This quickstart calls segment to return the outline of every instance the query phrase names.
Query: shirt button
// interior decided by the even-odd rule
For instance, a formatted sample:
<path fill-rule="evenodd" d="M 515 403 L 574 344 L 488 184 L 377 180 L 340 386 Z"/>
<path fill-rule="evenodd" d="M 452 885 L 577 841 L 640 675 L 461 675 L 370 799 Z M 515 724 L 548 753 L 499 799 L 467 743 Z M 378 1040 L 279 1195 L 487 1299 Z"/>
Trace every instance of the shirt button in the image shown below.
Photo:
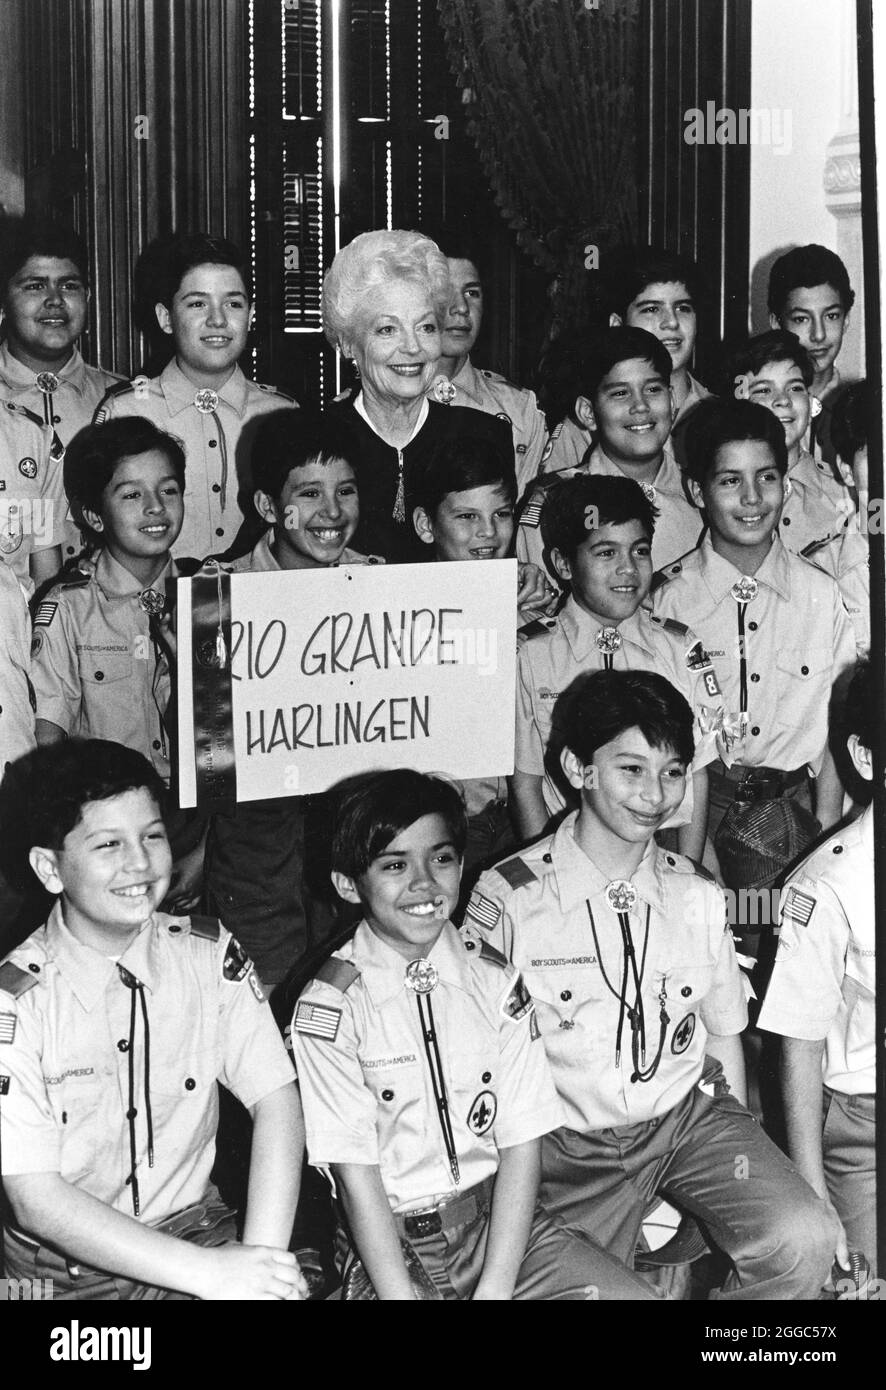
<path fill-rule="evenodd" d="M 843 846 L 838 844 L 834 846 L 832 852 L 835 854 L 841 854 L 843 851 Z M 35 969 L 35 967 L 31 965 L 30 969 Z"/>
<path fill-rule="evenodd" d="M 58 415 L 53 415 L 52 420 L 52 424 L 57 424 L 61 422 L 61 417 Z"/>
<path fill-rule="evenodd" d="M 548 864 L 552 862 L 552 855 L 549 853 L 545 853 L 543 856 L 543 862 Z"/>
<path fill-rule="evenodd" d="M 759 673 L 752 673 L 750 677 L 751 681 L 755 683 L 759 682 L 760 678 Z"/>
<path fill-rule="evenodd" d="M 129 1049 L 129 1044 L 128 1040 L 124 1039 L 120 1039 L 117 1043 L 117 1047 L 120 1052 L 123 1053 L 127 1052 Z"/>
<path fill-rule="evenodd" d="M 213 439 L 208 441 L 208 448 L 217 448 L 217 441 Z"/>
<path fill-rule="evenodd" d="M 156 750 L 159 750 L 161 747 L 161 743 L 159 739 L 155 739 L 152 743 L 152 747 Z"/>
<path fill-rule="evenodd" d="M 169 929 L 170 933 L 175 934 L 179 933 L 181 929 L 178 924 L 170 924 Z"/>
<path fill-rule="evenodd" d="M 687 986 L 683 986 L 681 990 L 681 994 L 683 997 L 687 997 L 691 995 L 692 991 L 691 987 Z"/>
<path fill-rule="evenodd" d="M 751 729 L 751 734 L 754 736 L 759 736 L 760 732 L 759 726 L 753 726 Z"/>
<path fill-rule="evenodd" d="M 215 493 L 220 493 L 221 489 L 220 484 L 216 483 L 212 485 L 212 491 Z"/>
<path fill-rule="evenodd" d="M 196 1082 L 194 1078 L 188 1076 L 184 1083 L 185 1089 L 188 1091 L 193 1091 L 196 1087 Z"/>
<path fill-rule="evenodd" d="M 751 621 L 748 626 L 749 626 L 749 630 L 754 631 L 758 630 L 758 623 L 755 621 Z"/>
<path fill-rule="evenodd" d="M 97 671 L 93 674 L 96 681 L 101 681 L 104 679 L 104 675 L 103 671 Z"/>
<path fill-rule="evenodd" d="M 666 855 L 666 861 L 670 866 L 674 867 L 676 862 L 672 855 Z"/>
<path fill-rule="evenodd" d="M 791 523 L 791 519 L 788 517 L 783 517 L 783 525 L 787 528 Z"/>
<path fill-rule="evenodd" d="M 381 1093 L 383 1101 L 389 1101 L 393 1100 L 394 1096 L 394 1091 L 390 1089 L 386 1089 Z"/>
<path fill-rule="evenodd" d="M 33 973 L 40 973 L 40 967 L 35 963 L 29 963 L 28 969 Z"/>
<path fill-rule="evenodd" d="M 806 675 L 809 673 L 809 668 L 804 664 L 801 668 L 801 674 Z"/>
<path fill-rule="evenodd" d="M 137 1108 L 133 1107 L 125 1112 L 125 1119 L 130 1120 L 136 1118 L 138 1113 Z"/>
<path fill-rule="evenodd" d="M 215 534 L 220 537 L 224 535 L 224 528 L 216 528 Z"/>
<path fill-rule="evenodd" d="M 560 996 L 562 1001 L 567 1002 L 572 999 L 572 992 L 567 989 L 562 991 Z"/>
<path fill-rule="evenodd" d="M 476 947 L 476 943 L 470 939 L 465 942 L 465 948 L 469 951 L 473 951 Z"/>
<path fill-rule="evenodd" d="M 487 1071 L 483 1071 L 481 1079 L 484 1084 L 488 1084 L 491 1080 L 491 1072 Z"/>

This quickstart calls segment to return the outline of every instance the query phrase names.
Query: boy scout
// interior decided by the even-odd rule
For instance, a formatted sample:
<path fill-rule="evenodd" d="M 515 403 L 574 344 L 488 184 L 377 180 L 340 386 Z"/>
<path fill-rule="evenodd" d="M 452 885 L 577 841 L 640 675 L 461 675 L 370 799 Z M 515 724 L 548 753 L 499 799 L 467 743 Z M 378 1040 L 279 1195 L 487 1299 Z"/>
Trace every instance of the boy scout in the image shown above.
<path fill-rule="evenodd" d="M 664 451 L 671 429 L 674 407 L 670 389 L 671 359 L 665 346 L 651 334 L 636 328 L 611 328 L 599 335 L 584 361 L 583 393 L 575 403 L 578 420 L 597 433 L 598 443 L 579 467 L 582 474 L 629 477 L 638 482 L 659 513 L 652 552 L 656 568 L 690 550 L 697 540 L 702 524 L 685 494 L 681 471 L 672 455 Z M 539 525 L 545 489 L 557 483 L 560 475 L 545 476 L 521 514 L 517 543 L 518 558 L 544 564 Z"/>
<path fill-rule="evenodd" d="M 771 878 L 812 839 L 810 772 L 815 780 L 815 814 L 823 827 L 833 824 L 842 812 L 842 789 L 828 745 L 828 708 L 835 679 L 856 660 L 852 630 L 836 584 L 801 558 L 790 553 L 776 533 L 784 499 L 787 456 L 784 431 L 772 412 L 748 400 L 701 402 L 686 428 L 688 483 L 698 506 L 703 508 L 709 531 L 697 549 L 664 571 L 652 602 L 654 615 L 690 624 L 717 665 L 725 712 L 720 736 L 721 764 L 709 767 L 710 807 L 709 830 L 713 836 L 733 805 L 724 836 L 748 804 L 780 801 L 788 849 L 780 864 L 773 864 Z M 732 889 L 749 886 L 736 836 L 716 844 L 725 880 Z"/>
<path fill-rule="evenodd" d="M 35 611 L 31 675 L 35 686 L 38 743 L 49 743 L 73 734 L 114 739 L 145 754 L 167 785 L 171 777 L 166 718 L 171 686 L 166 637 L 162 629 L 168 579 L 172 574 L 170 550 L 182 526 L 185 461 L 180 443 L 144 419 L 123 419 L 86 427 L 72 441 L 65 458 L 65 489 L 99 553 L 51 587 Z"/>
<path fill-rule="evenodd" d="M 245 349 L 254 311 L 249 294 L 245 260 L 231 243 L 202 233 L 172 239 L 157 277 L 155 314 L 162 332 L 171 338 L 175 356 L 156 378 L 141 377 L 110 391 L 96 412 L 96 423 L 123 416 L 144 416 L 182 440 L 189 469 L 184 523 L 175 548 L 176 556 L 203 556 L 231 548 L 240 529 L 252 495 L 250 460 L 255 417 L 297 403 L 274 389 L 247 380 L 237 364 Z"/>
<path fill-rule="evenodd" d="M 0 402 L 0 562 L 5 562 L 29 593 L 56 573 L 61 565 L 61 541 L 67 509 L 62 480 L 62 449 L 53 441 L 52 428 L 44 424 L 23 405 L 8 400 Z"/>
<path fill-rule="evenodd" d="M 874 851 L 873 807 L 869 805 L 858 819 L 816 849 L 788 878 L 782 891 L 778 953 L 759 1018 L 759 1027 L 783 1036 L 781 1060 L 782 1091 L 790 1155 L 800 1171 L 839 1219 L 836 1261 L 846 1269 L 849 1251 L 863 1253 L 874 1273 L 877 1258 L 875 1147 L 875 1026 Z M 859 666 L 848 690 L 843 719 L 850 758 L 861 777 L 871 782 L 875 708 L 870 667 Z"/>
<path fill-rule="evenodd" d="M 330 1168 L 355 1248 L 380 1300 L 415 1297 L 400 1245 L 405 1236 L 445 1299 L 495 1300 L 650 1296 L 647 1289 L 609 1259 L 545 1220 L 536 1205 L 540 1137 L 562 1120 L 529 995 L 504 957 L 471 934 L 462 941 L 448 919 L 458 896 L 465 818 L 459 795 L 448 783 L 408 770 L 366 774 L 344 785 L 337 808 L 332 850 L 333 880 L 340 895 L 366 913 L 352 940 L 332 956 L 299 1000 L 293 1016 L 292 1036 L 306 1117 L 310 1162 Z"/>
<path fill-rule="evenodd" d="M 745 1085 L 740 1033 L 746 1022 L 746 1004 L 721 891 L 710 876 L 681 856 L 658 849 L 652 837 L 683 798 L 686 770 L 693 756 L 693 716 L 687 702 L 662 676 L 646 671 L 603 671 L 580 677 L 562 699 L 563 769 L 582 803 L 555 832 L 480 877 L 465 920 L 512 959 L 536 1002 L 542 1036 L 566 1113 L 564 1125 L 543 1139 L 541 1205 L 562 1228 L 585 1233 L 630 1264 L 645 1211 L 659 1194 L 694 1213 L 733 1265 L 716 1297 L 734 1300 L 813 1298 L 824 1283 L 832 1260 L 834 1223 L 824 1205 L 760 1129 L 743 1104 Z"/>
<path fill-rule="evenodd" d="M 437 373 L 428 391 L 429 397 L 444 404 L 454 404 L 483 411 L 507 421 L 512 427 L 518 493 L 522 493 L 539 471 L 547 433 L 544 417 L 531 390 L 518 388 L 496 372 L 476 368 L 469 358 L 482 328 L 484 302 L 477 250 L 447 233 L 441 239 L 441 248 L 447 256 L 452 286 L 452 295 L 441 335 L 442 353 L 437 365 Z"/>
<path fill-rule="evenodd" d="M 16 416 L 10 423 L 19 425 L 26 418 L 50 427 L 55 454 L 60 456 L 73 435 L 90 422 L 102 397 L 120 378 L 85 362 L 76 345 L 85 328 L 89 296 L 87 247 L 73 230 L 55 224 L 25 221 L 8 223 L 0 247 L 0 317 L 6 334 L 0 349 L 0 393 L 30 414 Z M 70 519 L 63 532 L 63 555 L 70 556 L 80 549 L 80 537 L 76 525 Z"/>
<path fill-rule="evenodd" d="M 518 652 L 517 712 L 515 770 L 511 783 L 515 818 L 523 838 L 541 835 L 551 815 L 563 810 L 565 800 L 559 781 L 553 711 L 556 700 L 578 674 L 591 669 L 652 669 L 667 677 L 687 697 L 696 717 L 699 741 L 687 803 L 676 813 L 680 848 L 695 859 L 703 856 L 707 813 L 707 762 L 716 756 L 715 731 L 722 720 L 720 688 L 712 662 L 696 636 L 680 622 L 652 618 L 643 606 L 652 582 L 651 549 L 656 528 L 656 511 L 638 484 L 624 477 L 580 476 L 561 481 L 547 492 L 540 522 L 546 557 L 570 593 L 556 619 L 524 628 L 525 639 Z"/>
<path fill-rule="evenodd" d="M 816 461 L 804 446 L 811 418 L 821 410 L 819 401 L 809 393 L 814 374 L 813 362 L 793 334 L 778 330 L 755 336 L 728 357 L 724 372 L 724 395 L 732 394 L 737 399 L 748 399 L 771 410 L 783 425 L 787 450 L 786 494 L 778 531 L 786 547 L 795 554 L 807 555 L 811 547 L 821 544 L 850 525 L 856 511 L 848 490 L 822 458 Z"/>
<path fill-rule="evenodd" d="M 6 1273 L 14 1279 L 50 1279 L 56 1298 L 71 1300 L 158 1299 L 181 1295 L 204 1299 L 299 1298 L 304 1285 L 295 1259 L 287 1250 L 297 1195 L 303 1132 L 291 1065 L 245 954 L 215 919 L 173 918 L 157 911 L 170 879 L 171 858 L 160 809 L 163 786 L 142 756 L 119 745 L 89 740 L 36 751 L 24 809 L 32 868 L 44 887 L 59 898 L 47 922 L 0 966 L 0 1067 L 2 1071 L 3 1182 L 15 1223 L 6 1234 Z M 234 1214 L 223 1206 L 210 1182 L 218 1113 L 216 1080 L 222 1080 L 251 1111 L 254 1120 L 251 1179 L 241 1247 L 235 1241 Z"/>
<path fill-rule="evenodd" d="M 33 749 L 35 740 L 34 726 L 33 691 L 30 680 L 30 620 L 23 592 L 13 573 L 8 567 L 0 565 L 0 779 L 8 764 Z"/>

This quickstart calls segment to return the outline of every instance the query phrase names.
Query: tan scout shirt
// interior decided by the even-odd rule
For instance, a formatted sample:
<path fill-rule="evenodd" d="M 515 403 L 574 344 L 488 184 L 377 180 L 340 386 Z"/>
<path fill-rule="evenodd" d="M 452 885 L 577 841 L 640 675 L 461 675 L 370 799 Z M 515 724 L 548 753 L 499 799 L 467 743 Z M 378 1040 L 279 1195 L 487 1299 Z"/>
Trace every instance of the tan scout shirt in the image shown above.
<path fill-rule="evenodd" d="M 702 517 L 687 499 L 683 489 L 681 472 L 672 454 L 666 451 L 654 482 L 652 502 L 659 512 L 652 542 L 652 557 L 657 569 L 682 555 L 697 544 L 702 528 Z M 518 559 L 535 563 L 545 572 L 544 549 L 540 526 L 541 509 L 545 489 L 541 486 L 531 497 L 521 516 L 517 534 L 516 552 Z M 600 447 L 596 446 L 584 464 L 572 471 L 572 475 L 579 474 L 614 476 L 631 476 L 607 458 Z"/>
<path fill-rule="evenodd" d="M 53 439 L 53 431 L 26 407 L 8 399 L 0 401 L 0 557 L 13 571 L 29 592 L 34 591 L 30 577 L 29 560 L 32 553 L 52 548 L 61 543 L 67 506 L 63 484 L 61 447 Z"/>
<path fill-rule="evenodd" d="M 54 392 L 43 391 L 38 384 L 38 375 L 11 354 L 5 341 L 0 347 L 0 392 L 8 399 L 25 406 L 51 427 L 64 449 L 78 431 L 91 423 L 97 407 L 110 387 L 122 379 L 101 368 L 88 365 L 76 348 L 63 368 L 53 374 L 58 383 Z M 82 547 L 80 533 L 66 511 L 66 521 L 62 542 L 64 559 L 79 552 Z"/>
<path fill-rule="evenodd" d="M 522 973 L 534 1001 L 555 1083 L 567 1110 L 566 1126 L 580 1132 L 634 1124 L 668 1114 L 701 1079 L 708 1033 L 727 1037 L 741 1032 L 747 1021 L 745 995 L 726 918 L 725 896 L 712 878 L 683 856 L 659 850 L 652 841 L 631 880 L 638 897 L 628 919 L 637 961 L 642 963 L 641 990 L 645 1022 L 647 1068 L 661 1049 L 659 1067 L 649 1082 L 633 1081 L 632 1032 L 627 1012 L 623 1023 L 619 1063 L 615 1065 L 624 950 L 618 918 L 605 899 L 606 878 L 574 841 L 575 813 L 549 836 L 482 875 L 468 905 L 465 927 L 479 929 Z M 634 1007 L 636 988 L 628 986 L 628 1008 Z M 662 1006 L 667 1017 L 662 1033 Z"/>
<path fill-rule="evenodd" d="M 433 381 L 428 391 L 428 396 L 443 403 L 478 409 L 508 421 L 512 427 L 515 455 L 515 465 L 519 496 L 539 471 L 546 438 L 545 420 L 532 390 L 519 388 L 497 373 L 477 368 L 468 360 L 451 381 L 441 374 Z"/>
<path fill-rule="evenodd" d="M 833 536 L 842 531 L 855 515 L 855 508 L 846 488 L 840 489 L 834 481 L 827 483 L 820 473 L 812 456 L 804 451 L 787 475 L 790 489 L 782 510 L 779 533 L 784 544 L 793 554 L 803 554 L 810 545 Z"/>
<path fill-rule="evenodd" d="M 37 717 L 57 725 L 69 735 L 117 741 L 144 754 L 168 784 L 170 773 L 168 741 L 163 721 L 172 691 L 167 660 L 152 639 L 148 615 L 138 602 L 144 586 L 103 550 L 96 561 L 81 561 L 82 574 L 53 587 L 36 609 L 32 645 L 32 675 L 37 701 Z M 172 570 L 171 563 L 151 588 L 164 595 Z"/>
<path fill-rule="evenodd" d="M 271 550 L 272 530 L 268 530 L 260 539 L 251 552 L 225 564 L 224 568 L 234 573 L 277 571 L 281 569 Z M 384 558 L 375 556 L 365 556 L 346 547 L 337 566 L 353 564 L 385 564 Z"/>
<path fill-rule="evenodd" d="M 245 517 L 239 499 L 252 499 L 250 455 L 255 418 L 275 410 L 297 407 L 295 401 L 272 388 L 248 381 L 238 366 L 218 392 L 217 409 L 200 412 L 195 403 L 200 390 L 183 374 L 173 358 L 157 378 L 138 377 L 122 390 L 111 390 L 96 412 L 95 420 L 142 415 L 182 441 L 186 456 L 185 521 L 173 551 L 175 557 L 187 556 L 200 557 L 225 550 L 232 544 Z"/>
<path fill-rule="evenodd" d="M 517 663 L 517 707 L 515 761 L 516 770 L 545 778 L 543 792 L 546 806 L 552 815 L 564 807 L 564 798 L 545 765 L 545 755 L 551 738 L 554 706 L 559 695 L 581 674 L 605 669 L 604 655 L 594 645 L 599 626 L 570 596 L 557 618 L 532 625 L 533 634 L 519 645 Z M 722 720 L 717 713 L 723 703 L 716 672 L 698 637 L 679 622 L 657 620 L 641 608 L 618 626 L 623 643 L 613 655 L 613 670 L 652 670 L 665 677 L 687 700 L 695 716 L 696 752 L 692 767 L 698 771 L 717 756 L 716 732 Z M 670 824 L 684 824 L 691 820 L 691 781 L 687 782 L 687 796 Z"/>
<path fill-rule="evenodd" d="M 0 778 L 8 764 L 31 750 L 35 745 L 33 692 L 30 682 L 30 619 L 23 591 L 13 573 L 7 566 L 0 565 Z"/>
<path fill-rule="evenodd" d="M 837 582 L 854 631 L 857 651 L 860 657 L 868 654 L 871 640 L 870 589 L 870 560 L 868 538 L 859 528 L 859 519 L 856 515 L 840 535 L 807 548 L 804 558 Z"/>
<path fill-rule="evenodd" d="M 776 961 L 759 1018 L 759 1027 L 784 1036 L 810 1040 L 826 1039 L 822 1079 L 831 1089 L 848 1094 L 875 1093 L 875 953 L 873 808 L 867 808 L 859 819 L 826 841 L 790 875 L 781 893 L 780 931 Z"/>
<path fill-rule="evenodd" d="M 498 1170 L 498 1150 L 536 1139 L 564 1121 L 541 1045 L 533 1007 L 513 968 L 473 937 L 462 940 L 449 922 L 427 957 L 438 973 L 438 984 L 430 994 L 461 1178 L 456 1189 L 446 1152 L 425 1051 L 416 994 L 404 984 L 405 960 L 363 923 L 301 996 L 293 1017 L 292 1038 L 306 1123 L 309 1159 L 316 1167 L 344 1162 L 377 1165 L 393 1211 L 421 1208 L 479 1184 Z"/>
<path fill-rule="evenodd" d="M 156 1222 L 202 1198 L 214 1163 L 218 1107 L 216 1081 L 223 1082 L 247 1108 L 293 1080 L 292 1065 L 247 959 L 223 927 L 212 937 L 213 924 L 156 913 L 120 958 L 119 965 L 144 986 L 149 1032 L 145 1030 L 140 1006 L 131 1032 L 132 989 L 123 982 L 117 962 L 78 941 L 65 927 L 60 904 L 56 904 L 46 925 L 27 939 L 0 967 L 0 1038 L 0 1068 L 10 1076 L 9 1092 L 2 1099 L 3 1169 L 5 1174 L 53 1173 L 124 1214 L 134 1214 L 130 1185 L 129 1068 L 133 1063 L 136 1152 L 141 1221 Z M 153 1124 L 154 1164 L 148 1164 L 146 1115 L 148 1091 Z"/>
<path fill-rule="evenodd" d="M 819 772 L 827 745 L 829 702 L 834 681 L 856 657 L 854 636 L 837 584 L 800 557 L 792 555 L 777 537 L 756 575 L 758 593 L 745 612 L 748 707 L 748 727 L 743 743 L 739 734 L 740 695 L 739 606 L 731 591 L 741 572 L 714 551 L 708 536 L 695 551 L 665 569 L 653 596 L 653 614 L 690 624 L 713 659 L 723 692 L 725 753 L 728 761 L 747 766 L 767 766 L 789 772 L 808 764 L 814 776 Z"/>

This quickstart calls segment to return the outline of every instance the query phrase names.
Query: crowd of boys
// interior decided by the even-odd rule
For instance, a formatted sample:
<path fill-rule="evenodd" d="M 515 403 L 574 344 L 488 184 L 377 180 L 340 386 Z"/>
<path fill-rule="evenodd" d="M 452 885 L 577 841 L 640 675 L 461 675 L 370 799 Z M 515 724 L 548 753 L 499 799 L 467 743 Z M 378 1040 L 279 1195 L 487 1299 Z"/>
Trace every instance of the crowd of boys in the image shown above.
<path fill-rule="evenodd" d="M 446 242 L 453 288 L 430 397 L 506 419 L 512 434 L 442 437 L 410 483 L 416 543 L 433 563 L 519 558 L 515 765 L 509 777 L 462 782 L 396 767 L 348 779 L 327 795 L 252 802 L 205 816 L 176 805 L 174 585 L 210 557 L 235 573 L 397 562 L 354 549 L 362 505 L 352 435 L 240 370 L 253 312 L 247 267 L 232 244 L 204 234 L 173 238 L 147 258 L 159 338 L 171 350 L 160 374 L 122 381 L 80 357 L 89 297 L 87 248 L 59 225 L 8 224 L 0 248 L 0 751 L 7 849 L 0 889 L 0 1144 L 7 1275 L 52 1280 L 56 1299 L 304 1299 L 322 1286 L 322 1261 L 293 1231 L 305 1156 L 332 1184 L 337 1269 L 347 1297 L 483 1299 L 657 1299 L 668 1287 L 648 1271 L 648 1215 L 664 1198 L 710 1255 L 706 1294 L 728 1300 L 816 1298 L 875 1267 L 873 828 L 863 788 L 872 779 L 866 388 L 842 383 L 835 365 L 854 295 L 840 259 L 817 245 L 787 252 L 771 270 L 769 330 L 727 349 L 714 396 L 692 375 L 701 281 L 693 263 L 655 248 L 621 253 L 609 267 L 604 325 L 574 341 L 562 372 L 560 417 L 544 419 L 534 395 L 472 364 L 484 303 L 477 253 Z M 248 1112 L 247 1175 L 239 1205 L 218 1190 L 225 1164 L 217 1082 Z M 777 1145 L 758 1121 L 759 1032 L 781 1039 Z M 780 906 L 764 956 L 759 925 L 735 910 L 744 893 L 763 890 Z M 326 849 L 338 905 L 308 873 L 329 824 Z M 285 1044 L 265 996 L 284 1000 Z"/>

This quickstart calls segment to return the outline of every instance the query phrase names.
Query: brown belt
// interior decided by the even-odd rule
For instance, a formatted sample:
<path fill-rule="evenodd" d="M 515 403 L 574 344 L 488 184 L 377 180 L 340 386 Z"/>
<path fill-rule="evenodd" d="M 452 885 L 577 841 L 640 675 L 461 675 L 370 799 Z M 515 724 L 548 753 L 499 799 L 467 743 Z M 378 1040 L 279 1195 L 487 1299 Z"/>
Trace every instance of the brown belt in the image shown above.
<path fill-rule="evenodd" d="M 404 1213 L 395 1213 L 395 1219 L 399 1230 L 411 1240 L 438 1234 L 464 1224 L 474 1219 L 490 1207 L 494 1178 L 490 1177 L 464 1193 L 430 1207 Z"/>
<path fill-rule="evenodd" d="M 752 767 L 735 764 L 728 768 L 721 762 L 709 765 L 708 774 L 726 781 L 734 785 L 733 799 L 740 802 L 751 802 L 777 799 L 794 787 L 804 782 L 808 775 L 806 766 L 789 771 L 762 766 Z"/>

